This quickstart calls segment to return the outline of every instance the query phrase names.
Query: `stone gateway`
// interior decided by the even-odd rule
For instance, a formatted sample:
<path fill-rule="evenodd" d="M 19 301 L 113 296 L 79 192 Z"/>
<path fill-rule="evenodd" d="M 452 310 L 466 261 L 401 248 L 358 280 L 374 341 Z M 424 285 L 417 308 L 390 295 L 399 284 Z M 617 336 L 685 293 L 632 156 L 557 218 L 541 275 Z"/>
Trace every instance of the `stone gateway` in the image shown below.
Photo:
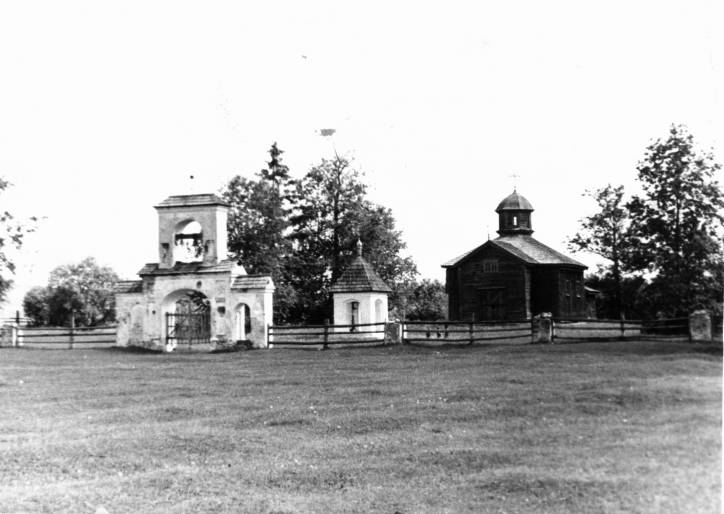
<path fill-rule="evenodd" d="M 172 195 L 155 207 L 159 217 L 159 262 L 145 264 L 138 273 L 141 280 L 119 282 L 115 288 L 118 325 L 117 342 L 119 346 L 134 345 L 169 350 L 178 345 L 205 344 L 214 349 L 238 342 L 249 342 L 256 347 L 267 346 L 267 327 L 272 323 L 273 285 L 270 275 L 248 275 L 242 266 L 227 258 L 227 222 L 228 204 L 213 194 Z"/>

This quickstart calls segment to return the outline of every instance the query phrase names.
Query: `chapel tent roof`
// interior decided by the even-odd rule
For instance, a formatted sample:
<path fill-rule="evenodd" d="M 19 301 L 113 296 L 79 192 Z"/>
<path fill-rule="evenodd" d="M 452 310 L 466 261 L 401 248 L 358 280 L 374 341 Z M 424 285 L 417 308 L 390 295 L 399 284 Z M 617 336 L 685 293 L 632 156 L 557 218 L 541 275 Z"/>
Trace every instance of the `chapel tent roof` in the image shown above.
<path fill-rule="evenodd" d="M 229 204 L 214 194 L 192 194 L 190 195 L 174 195 L 170 196 L 156 206 L 157 209 L 162 208 L 184 207 L 217 205 L 229 207 Z"/>
<path fill-rule="evenodd" d="M 156 275 L 154 276 L 163 275 L 192 274 L 201 273 L 227 273 L 233 271 L 237 266 L 235 262 L 227 259 L 214 264 L 205 264 L 201 262 L 176 262 L 172 268 L 159 268 L 159 263 L 146 263 L 138 273 L 139 276 Z"/>
<path fill-rule="evenodd" d="M 470 256 L 483 248 L 487 245 L 495 246 L 509 253 L 528 264 L 535 265 L 565 265 L 586 268 L 587 266 L 551 248 L 528 235 L 512 235 L 510 236 L 502 236 L 490 241 L 443 264 L 442 267 L 453 267 L 458 265 Z"/>
<path fill-rule="evenodd" d="M 534 210 L 530 202 L 516 191 L 515 191 L 500 202 L 495 211 L 498 212 L 509 210 L 523 210 L 532 211 Z"/>
<path fill-rule="evenodd" d="M 334 293 L 349 292 L 393 292 L 379 276 L 368 262 L 359 254 L 330 288 L 330 292 Z"/>

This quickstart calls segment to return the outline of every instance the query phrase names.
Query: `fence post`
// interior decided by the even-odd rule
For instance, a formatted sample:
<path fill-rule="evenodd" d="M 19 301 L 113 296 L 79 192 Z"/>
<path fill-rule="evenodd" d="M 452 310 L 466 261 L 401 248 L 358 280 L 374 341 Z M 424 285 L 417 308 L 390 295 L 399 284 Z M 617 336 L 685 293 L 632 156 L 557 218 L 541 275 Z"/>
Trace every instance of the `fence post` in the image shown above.
<path fill-rule="evenodd" d="M 74 336 L 75 320 L 75 316 L 74 311 L 71 311 L 70 326 L 69 347 L 69 349 L 73 349 L 74 345 Z"/>
<path fill-rule="evenodd" d="M 474 323 L 475 322 L 471 321 L 468 323 L 469 333 L 469 343 L 467 344 L 472 345 L 474 342 Z"/>
<path fill-rule="evenodd" d="M 532 315 L 530 321 L 531 338 L 531 342 L 534 343 L 536 342 L 535 325 L 535 319 Z"/>
<path fill-rule="evenodd" d="M 329 319 L 325 319 L 324 324 L 323 346 L 322 350 L 327 350 L 328 348 L 328 343 Z"/>
<path fill-rule="evenodd" d="M 621 313 L 620 320 L 620 330 L 621 334 L 620 335 L 620 339 L 623 340 L 625 339 L 625 317 L 623 313 Z"/>

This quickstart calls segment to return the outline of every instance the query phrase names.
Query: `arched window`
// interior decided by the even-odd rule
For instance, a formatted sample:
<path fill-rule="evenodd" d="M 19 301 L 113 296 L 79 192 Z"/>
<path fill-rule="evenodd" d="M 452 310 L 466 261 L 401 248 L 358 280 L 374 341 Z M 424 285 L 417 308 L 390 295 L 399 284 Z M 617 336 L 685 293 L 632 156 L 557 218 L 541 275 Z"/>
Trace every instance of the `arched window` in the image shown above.
<path fill-rule="evenodd" d="M 241 303 L 237 306 L 235 311 L 234 326 L 234 336 L 236 340 L 248 340 L 252 330 L 251 324 L 250 307 L 246 304 Z"/>
<path fill-rule="evenodd" d="M 379 299 L 375 301 L 375 321 L 376 323 L 380 323 L 386 321 L 386 317 L 384 312 L 383 311 L 383 303 L 381 299 Z"/>
<path fill-rule="evenodd" d="M 359 302 L 354 300 L 349 302 L 349 316 L 350 332 L 353 332 L 357 331 L 357 327 L 355 326 L 359 324 Z"/>

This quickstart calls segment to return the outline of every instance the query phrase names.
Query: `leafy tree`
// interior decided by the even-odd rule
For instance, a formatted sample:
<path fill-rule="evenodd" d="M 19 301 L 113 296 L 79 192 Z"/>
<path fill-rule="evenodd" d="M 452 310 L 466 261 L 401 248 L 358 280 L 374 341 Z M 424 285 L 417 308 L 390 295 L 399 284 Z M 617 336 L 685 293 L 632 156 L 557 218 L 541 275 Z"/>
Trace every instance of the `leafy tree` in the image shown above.
<path fill-rule="evenodd" d="M 12 279 L 8 276 L 14 273 L 16 267 L 11 256 L 9 255 L 8 250 L 13 248 L 18 249 L 22 246 L 23 240 L 25 235 L 34 230 L 33 223 L 38 220 L 34 217 L 30 218 L 30 226 L 17 221 L 11 213 L 7 211 L 0 211 L 0 302 L 3 301 L 8 291 L 12 285 Z M 0 177 L 0 194 L 10 186 L 9 182 Z"/>
<path fill-rule="evenodd" d="M 355 256 L 355 242 L 360 238 L 364 245 L 364 253 L 383 279 L 391 283 L 412 278 L 417 273 L 411 258 L 403 258 L 398 255 L 405 247 L 390 210 L 366 200 L 366 186 L 362 183 L 359 172 L 351 167 L 349 160 L 337 155 L 334 159 L 324 159 L 300 180 L 293 180 L 281 158 L 282 152 L 275 143 L 269 150 L 270 162 L 253 178 L 234 176 L 220 194 L 231 206 L 228 224 L 230 253 L 251 273 L 271 274 L 276 286 L 274 311 L 275 322 L 306 321 L 320 322 L 330 317 L 329 288 Z"/>
<path fill-rule="evenodd" d="M 410 280 L 418 273 L 411 258 L 404 258 L 399 255 L 406 246 L 401 237 L 401 232 L 396 229 L 391 210 L 373 203 L 366 199 L 366 186 L 361 180 L 360 173 L 352 167 L 348 159 L 336 155 L 334 159 L 323 159 L 320 164 L 312 168 L 298 184 L 294 214 L 291 219 L 292 229 L 290 236 L 294 245 L 294 254 L 289 264 L 290 281 L 301 297 L 293 314 L 299 320 L 319 321 L 330 316 L 329 288 L 339 277 L 355 256 L 357 238 L 362 241 L 364 255 L 384 280 L 390 284 L 400 281 Z"/>
<path fill-rule="evenodd" d="M 574 251 L 587 251 L 598 255 L 606 259 L 611 263 L 609 268 L 614 287 L 613 292 L 614 303 L 609 313 L 617 317 L 623 313 L 622 286 L 622 262 L 625 262 L 630 245 L 629 228 L 630 223 L 627 209 L 623 201 L 624 190 L 623 186 L 614 186 L 610 184 L 603 188 L 585 193 L 597 202 L 599 211 L 592 215 L 581 219 L 579 232 L 569 240 L 568 246 Z"/>
<path fill-rule="evenodd" d="M 629 203 L 632 236 L 630 265 L 633 270 L 652 275 L 649 295 L 656 309 L 667 315 L 684 315 L 697 308 L 716 308 L 722 297 L 722 246 L 721 241 L 724 201 L 721 189 L 714 177 L 721 168 L 710 153 L 698 151 L 695 147 L 693 137 L 683 125 L 672 125 L 667 138 L 658 140 L 649 146 L 643 160 L 638 165 L 638 179 L 644 195 L 634 197 Z"/>
<path fill-rule="evenodd" d="M 393 318 L 406 319 L 412 321 L 431 321 L 444 320 L 448 318 L 448 300 L 444 284 L 437 280 L 425 279 L 421 281 L 412 281 L 401 284 L 396 287 L 391 299 Z"/>
<path fill-rule="evenodd" d="M 48 286 L 44 288 L 34 288 L 26 293 L 23 304 L 26 315 L 34 320 L 34 324 L 62 326 L 70 323 L 71 314 L 75 314 L 76 324 L 80 326 L 92 326 L 115 321 L 115 301 L 113 287 L 118 278 L 112 268 L 99 266 L 91 256 L 76 264 L 60 266 L 51 271 Z"/>
<path fill-rule="evenodd" d="M 221 197 L 231 205 L 228 220 L 228 247 L 231 254 L 251 274 L 271 274 L 276 288 L 274 306 L 277 322 L 287 318 L 290 307 L 296 300 L 296 295 L 286 279 L 285 262 L 291 252 L 291 241 L 285 236 L 289 230 L 292 195 L 294 191 L 295 182 L 290 176 L 288 167 L 282 163 L 282 152 L 274 142 L 269 151 L 270 159 L 266 168 L 262 170 L 252 179 L 237 175 L 231 179 L 221 192 Z"/>
<path fill-rule="evenodd" d="M 23 301 L 23 309 L 26 317 L 32 319 L 32 325 L 41 326 L 50 324 L 50 317 L 49 300 L 50 292 L 47 287 L 32 287 L 25 295 Z"/>
<path fill-rule="evenodd" d="M 596 309 L 598 318 L 611 319 L 618 318 L 622 313 L 626 319 L 651 319 L 656 313 L 651 311 L 646 280 L 641 276 L 624 275 L 618 279 L 614 277 L 611 269 L 607 267 L 599 267 L 598 272 L 587 274 L 585 278 L 586 285 L 601 292 L 596 299 Z M 619 295 L 625 300 L 622 305 L 619 301 Z"/>

